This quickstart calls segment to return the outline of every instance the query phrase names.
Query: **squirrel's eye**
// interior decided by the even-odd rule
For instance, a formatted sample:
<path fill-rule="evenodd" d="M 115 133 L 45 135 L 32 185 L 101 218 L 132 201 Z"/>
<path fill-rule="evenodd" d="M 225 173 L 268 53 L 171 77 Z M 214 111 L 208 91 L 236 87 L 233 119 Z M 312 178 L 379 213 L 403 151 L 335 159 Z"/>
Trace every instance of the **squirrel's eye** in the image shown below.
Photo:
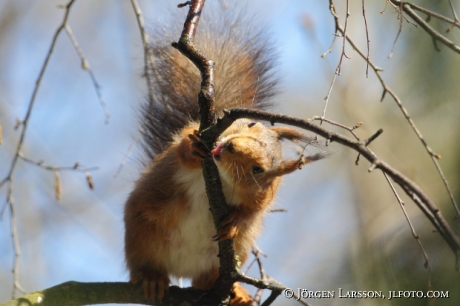
<path fill-rule="evenodd" d="M 258 174 L 263 172 L 263 169 L 257 166 L 253 166 L 252 168 L 252 172 L 255 174 Z"/>
<path fill-rule="evenodd" d="M 252 122 L 248 124 L 248 128 L 250 128 L 254 126 L 257 122 Z"/>

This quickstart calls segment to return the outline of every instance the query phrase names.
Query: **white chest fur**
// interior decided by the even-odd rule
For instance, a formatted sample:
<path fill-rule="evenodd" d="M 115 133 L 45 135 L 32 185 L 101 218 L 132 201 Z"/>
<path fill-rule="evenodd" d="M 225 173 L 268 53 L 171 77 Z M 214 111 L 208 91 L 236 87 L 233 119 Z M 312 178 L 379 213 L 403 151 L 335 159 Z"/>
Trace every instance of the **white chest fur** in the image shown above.
<path fill-rule="evenodd" d="M 180 170 L 177 177 L 188 196 L 189 202 L 177 229 L 172 232 L 170 238 L 170 253 L 168 258 L 165 258 L 165 265 L 167 270 L 172 274 L 178 277 L 183 277 L 194 278 L 211 269 L 219 266 L 217 242 L 213 241 L 212 238 L 216 233 L 211 213 L 209 207 L 209 202 L 206 193 L 204 180 L 201 169 L 191 171 Z M 233 196 L 227 194 L 230 188 L 223 181 L 226 197 L 233 203 L 237 203 L 237 199 Z"/>

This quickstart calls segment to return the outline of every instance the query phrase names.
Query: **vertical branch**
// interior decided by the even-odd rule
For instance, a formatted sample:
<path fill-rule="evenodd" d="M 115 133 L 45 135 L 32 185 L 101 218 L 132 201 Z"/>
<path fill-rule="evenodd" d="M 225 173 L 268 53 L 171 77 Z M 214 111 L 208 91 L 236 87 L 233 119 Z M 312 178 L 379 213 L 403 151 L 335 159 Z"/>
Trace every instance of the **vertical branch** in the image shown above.
<path fill-rule="evenodd" d="M 338 65 L 336 69 L 330 86 L 327 95 L 324 99 L 325 100 L 325 104 L 322 115 L 323 119 L 326 115 L 326 112 L 330 96 L 335 82 L 338 75 L 340 75 L 342 63 L 344 57 L 349 58 L 349 56 L 345 54 L 346 38 L 346 33 L 348 21 L 348 19 L 350 15 L 349 4 L 349 0 L 347 0 L 346 3 L 346 14 L 344 30 L 342 34 L 343 39 L 342 50 Z M 336 21 L 336 36 L 337 34 L 339 22 L 339 18 L 335 9 L 335 7 L 332 0 L 330 0 L 330 9 Z"/>
<path fill-rule="evenodd" d="M 400 197 L 397 192 L 386 173 L 383 170 L 382 172 L 391 188 L 403 212 L 407 222 L 411 230 L 412 235 L 417 241 L 424 257 L 425 259 L 425 267 L 429 269 L 430 275 L 431 278 L 431 273 L 432 271 L 428 256 L 421 242 L 420 237 L 417 233 L 416 233 L 414 228 L 404 207 L 405 204 Z"/>
<path fill-rule="evenodd" d="M 460 20 L 459 20 L 456 12 L 451 1 L 452 0 L 450 0 L 448 1 L 453 14 L 454 19 L 454 23 L 458 24 L 457 25 L 457 26 L 460 25 Z M 446 31 L 447 33 L 451 31 L 455 25 L 456 24 L 452 24 L 451 27 L 449 27 Z"/>
<path fill-rule="evenodd" d="M 449 185 L 448 181 L 445 177 L 441 167 L 439 164 L 438 159 L 440 159 L 440 155 L 435 153 L 428 144 L 420 131 L 415 124 L 406 108 L 403 105 L 401 100 L 385 82 L 381 74 L 382 69 L 378 67 L 368 60 L 369 65 L 374 71 L 383 89 L 381 100 L 382 101 L 387 93 L 391 96 L 400 109 L 409 124 L 423 145 L 433 162 L 442 180 L 447 192 L 456 211 L 457 217 L 460 217 L 460 211 Z M 342 33 L 354 50 L 366 61 L 366 56 L 346 33 L 345 29 L 340 25 L 339 18 L 335 11 L 333 0 L 330 0 L 330 9 L 335 21 L 336 27 L 339 32 Z M 403 8 L 410 8 L 407 3 Z M 392 2 L 389 2 L 393 5 L 396 5 Z M 389 0 L 393 2 L 397 0 Z M 398 6 L 401 2 L 397 2 Z"/>
<path fill-rule="evenodd" d="M 189 10 L 180 39 L 177 43 L 171 45 L 176 48 L 189 59 L 193 62 L 200 72 L 202 81 L 198 97 L 200 120 L 200 131 L 205 130 L 216 122 L 214 99 L 215 98 L 214 85 L 214 62 L 196 47 L 194 43 L 195 36 L 205 0 L 195 0 L 179 5 L 179 7 L 189 5 Z M 220 221 L 228 212 L 228 207 L 226 203 L 217 167 L 212 159 L 207 158 L 202 161 L 203 175 L 205 181 L 206 191 L 209 201 L 211 211 L 216 229 L 220 227 Z M 219 277 L 214 288 L 219 299 L 223 299 L 227 298 L 238 273 L 233 238 L 218 242 L 219 250 L 219 258 L 220 262 Z M 202 133 L 201 138 L 204 144 L 210 149 L 215 139 L 212 134 Z"/>
<path fill-rule="evenodd" d="M 88 71 L 89 74 L 99 100 L 100 104 L 103 109 L 106 118 L 105 122 L 108 123 L 110 119 L 110 114 L 107 107 L 102 95 L 101 88 L 100 84 L 98 83 L 94 73 L 80 46 L 69 25 L 66 22 L 64 28 L 70 39 L 75 49 L 81 60 L 81 65 L 84 70 Z"/>
<path fill-rule="evenodd" d="M 137 0 L 131 0 L 132 7 L 135 13 L 139 28 L 144 49 L 144 73 L 147 80 L 148 89 L 149 95 L 150 100 L 153 100 L 154 95 L 153 90 L 153 80 L 152 82 L 150 71 L 156 73 L 154 56 L 150 47 L 149 46 L 149 40 L 150 42 L 149 36 L 145 29 L 145 25 L 143 17 L 142 12 L 138 3 Z"/>
<path fill-rule="evenodd" d="M 62 30 L 66 30 L 82 61 L 82 65 L 84 69 L 89 70 L 97 91 L 102 105 L 105 105 L 100 94 L 98 85 L 94 76 L 89 68 L 88 62 L 83 55 L 76 40 L 67 24 L 67 23 L 72 5 L 77 1 L 71 0 L 68 3 L 62 6 L 65 10 L 63 20 L 56 30 L 52 39 L 51 44 L 39 73 L 31 96 L 28 104 L 26 113 L 23 120 L 18 122 L 16 128 L 22 127 L 21 132 L 14 156 L 11 162 L 11 165 L 7 175 L 0 183 L 0 187 L 9 182 L 9 185 L 6 206 L 1 209 L 0 213 L 3 214 L 4 208 L 8 206 L 11 212 L 11 228 L 14 251 L 15 256 L 14 261 L 13 274 L 14 280 L 13 297 L 17 289 L 24 292 L 19 283 L 19 258 L 20 256 L 19 241 L 17 229 L 14 198 L 13 191 L 13 175 L 17 164 L 22 155 L 21 150 L 23 146 L 26 134 L 29 124 L 29 120 L 33 110 L 39 89 L 55 47 L 59 36 Z M 60 196 L 60 183 L 56 178 L 56 196 Z M 108 112 L 106 112 L 106 116 L 108 116 Z"/>
<path fill-rule="evenodd" d="M 262 263 L 261 256 L 262 255 L 266 256 L 255 244 L 252 248 L 252 253 L 254 256 L 254 262 L 257 262 L 257 264 L 259 268 L 260 278 L 262 280 L 266 280 L 267 278 L 267 274 L 266 276 L 265 270 Z M 263 289 L 259 288 L 253 297 L 253 302 L 258 304 L 259 306 L 262 297 L 263 291 Z M 249 270 L 252 263 L 248 267 L 246 273 Z"/>
<path fill-rule="evenodd" d="M 194 41 L 197 28 L 204 4 L 205 0 L 198 0 L 185 3 L 190 5 L 190 7 L 179 42 L 172 44 L 176 48 L 191 60 L 200 71 L 202 80 L 201 87 L 198 98 L 200 117 L 200 132 L 215 123 L 215 111 L 214 100 L 215 96 L 214 87 L 214 62 L 210 59 L 198 49 L 194 46 Z"/>
<path fill-rule="evenodd" d="M 17 228 L 15 210 L 13 195 L 13 180 L 11 179 L 9 185 L 7 199 L 7 203 L 9 206 L 11 214 L 11 230 L 12 238 L 14 253 L 14 260 L 12 274 L 13 272 L 14 282 L 12 294 L 12 298 L 14 299 L 18 290 L 23 293 L 27 293 L 21 286 L 19 280 L 19 268 L 20 248 L 18 235 Z"/>
<path fill-rule="evenodd" d="M 19 276 L 18 272 L 19 268 L 19 259 L 20 255 L 19 244 L 19 239 L 17 233 L 17 226 L 15 216 L 15 210 L 13 192 L 13 174 L 20 156 L 21 149 L 23 145 L 30 117 L 36 100 L 37 94 L 50 59 L 55 47 L 59 35 L 64 28 L 67 22 L 71 7 L 75 2 L 75 0 L 71 0 L 64 6 L 65 10 L 63 21 L 54 34 L 51 45 L 41 69 L 28 105 L 26 114 L 22 122 L 22 129 L 17 147 L 11 165 L 10 169 L 6 177 L 0 183 L 0 187 L 9 182 L 7 205 L 9 206 L 11 213 L 12 236 L 15 253 L 14 266 L 13 270 L 14 278 L 14 283 L 13 296 L 16 289 L 23 290 L 19 284 Z"/>
<path fill-rule="evenodd" d="M 9 172 L 8 177 L 11 177 L 17 162 L 27 130 L 28 124 L 32 110 L 33 109 L 37 94 L 40 87 L 41 81 L 43 77 L 56 44 L 58 37 L 60 33 L 64 28 L 67 22 L 71 7 L 76 0 L 71 0 L 65 7 L 66 10 L 63 22 L 58 28 L 55 33 L 49 50 L 44 63 L 41 69 L 34 88 L 24 120 L 22 122 L 22 130 L 20 138 L 12 164 Z"/>
<path fill-rule="evenodd" d="M 131 2 L 136 18 L 140 32 L 144 50 L 144 75 L 146 79 L 149 98 L 150 102 L 154 100 L 154 83 L 152 77 L 159 79 L 158 73 L 155 65 L 155 61 L 152 49 L 149 45 L 150 41 L 149 35 L 145 29 L 145 24 L 142 12 L 137 0 L 131 0 Z M 141 137 L 143 129 L 139 128 L 135 137 L 132 141 L 123 159 L 120 164 L 118 169 L 114 176 L 114 177 L 118 177 L 122 170 L 126 162 L 134 147 L 137 143 Z M 166 110 L 170 110 L 167 107 Z"/>
<path fill-rule="evenodd" d="M 120 164 L 117 171 L 114 176 L 115 178 L 118 177 L 126 163 L 126 160 L 127 162 L 129 156 L 142 135 L 142 128 L 139 128 L 134 138 L 131 142 L 131 143 Z"/>
<path fill-rule="evenodd" d="M 368 29 L 367 20 L 365 12 L 365 2 L 366 1 L 362 0 L 362 9 L 365 26 L 366 33 L 367 47 L 366 67 L 366 79 L 368 76 L 369 65 L 370 47 L 370 42 Z"/>
<path fill-rule="evenodd" d="M 404 12 L 408 15 L 430 35 L 435 42 L 439 41 L 440 42 L 455 52 L 459 54 L 460 54 L 460 46 L 451 41 L 432 28 L 427 22 L 416 13 L 414 12 L 409 4 L 404 3 L 403 8 Z"/>
<path fill-rule="evenodd" d="M 392 46 L 392 48 L 389 55 L 388 54 L 388 58 L 392 58 L 394 50 L 395 47 L 401 33 L 402 33 L 403 21 L 402 7 L 399 7 L 399 9 L 396 8 L 396 5 L 395 8 L 396 9 L 398 13 L 398 17 L 399 27 L 398 32 Z M 394 4 L 392 3 L 391 3 L 392 5 Z"/>

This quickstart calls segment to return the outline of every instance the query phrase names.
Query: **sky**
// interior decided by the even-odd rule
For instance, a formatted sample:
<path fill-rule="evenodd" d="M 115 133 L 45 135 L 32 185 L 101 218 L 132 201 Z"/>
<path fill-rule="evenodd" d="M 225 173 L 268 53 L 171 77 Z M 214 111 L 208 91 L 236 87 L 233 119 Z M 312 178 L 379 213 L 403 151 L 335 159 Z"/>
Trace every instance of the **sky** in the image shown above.
<path fill-rule="evenodd" d="M 139 174 L 141 150 L 138 145 L 128 157 L 120 175 L 114 177 L 137 132 L 136 112 L 147 94 L 142 72 L 142 44 L 134 14 L 129 1 L 100 1 L 76 0 L 70 14 L 69 23 L 100 85 L 102 95 L 111 116 L 108 124 L 88 72 L 83 70 L 77 54 L 65 32 L 61 33 L 40 86 L 27 129 L 22 152 L 27 158 L 52 166 L 72 166 L 77 162 L 86 167 L 98 167 L 91 172 L 95 190 L 88 188 L 84 172 L 60 171 L 62 198 L 56 201 L 53 173 L 23 161 L 18 162 L 14 175 L 14 197 L 21 253 L 19 264 L 20 283 L 27 292 L 47 288 L 69 280 L 85 282 L 124 281 L 128 279 L 123 256 L 123 205 Z M 277 213 L 267 216 L 264 230 L 257 244 L 268 257 L 264 260 L 266 272 L 287 286 L 307 288 L 314 290 L 329 290 L 342 281 L 343 286 L 353 288 L 353 283 L 347 282 L 350 271 L 343 265 L 352 252 L 359 228 L 359 220 L 354 201 L 357 197 L 348 178 L 349 167 L 340 163 L 345 159 L 352 163 L 355 156 L 344 149 L 333 147 L 334 153 L 331 157 L 286 177 L 277 198 L 276 207 L 288 209 L 286 213 Z M 279 68 L 283 92 L 275 109 L 283 113 L 307 118 L 320 114 L 339 58 L 342 41 L 338 39 L 333 52 L 323 59 L 321 55 L 328 49 L 333 38 L 334 22 L 330 14 L 327 1 L 252 1 L 247 10 L 256 15 L 271 31 L 280 53 Z M 0 42 L 0 123 L 3 129 L 3 143 L 0 147 L 0 180 L 8 173 L 21 130 L 14 130 L 15 120 L 24 118 L 36 81 L 56 30 L 62 21 L 64 10 L 58 7 L 63 1 L 38 0 L 0 1 L 1 30 L 5 33 Z M 341 119 L 343 109 L 335 106 L 347 95 L 347 89 L 359 92 L 363 101 L 362 112 L 367 115 L 376 108 L 382 91 L 374 76 L 365 77 L 365 65 L 349 45 L 346 52 L 353 58 L 344 62 L 344 71 L 332 93 L 328 114 L 333 118 Z M 398 52 L 406 45 L 403 39 L 396 46 L 394 63 L 387 58 L 398 28 L 395 13 L 378 14 L 384 8 L 371 4 L 367 10 L 371 42 L 371 56 L 376 62 L 384 64 L 386 76 L 391 76 L 400 60 Z M 0 302 L 11 298 L 13 278 L 12 272 L 14 253 L 12 245 L 10 209 L 6 208 L 0 219 Z M 173 2 L 139 1 L 148 30 L 168 21 L 168 10 L 174 10 Z M 366 40 L 360 6 L 354 4 L 349 25 L 362 49 Z M 0 209 L 5 205 L 7 189 L 4 185 L 0 190 Z M 294 305 L 293 301 L 281 300 L 279 305 Z M 349 78 L 354 79 L 353 86 L 340 80 Z M 379 123 L 371 123 L 364 131 L 370 131 Z M 369 165 L 362 165 L 358 171 L 363 171 Z M 412 35 L 414 31 L 406 31 L 403 35 Z M 323 305 L 324 301 L 316 301 L 314 305 Z M 386 23 L 385 29 L 377 26 Z M 253 268 L 250 273 L 259 275 Z"/>

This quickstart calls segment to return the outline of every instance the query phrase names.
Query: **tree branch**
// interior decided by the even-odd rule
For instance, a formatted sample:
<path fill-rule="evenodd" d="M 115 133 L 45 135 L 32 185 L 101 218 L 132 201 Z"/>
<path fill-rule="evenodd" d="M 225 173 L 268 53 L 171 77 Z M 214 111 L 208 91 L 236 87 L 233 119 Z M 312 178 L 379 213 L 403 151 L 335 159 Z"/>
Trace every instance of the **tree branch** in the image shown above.
<path fill-rule="evenodd" d="M 249 118 L 268 121 L 273 124 L 278 123 L 287 124 L 305 129 L 315 133 L 331 141 L 337 142 L 358 152 L 363 156 L 376 168 L 380 169 L 402 187 L 405 192 L 412 198 L 416 205 L 420 208 L 453 250 L 456 255 L 460 254 L 460 242 L 436 206 L 418 186 L 396 170 L 377 157 L 366 145 L 366 141 L 355 141 L 337 133 L 332 132 L 308 121 L 272 113 L 247 109 L 232 109 L 224 112 L 224 116 L 217 120 L 216 124 L 206 131 L 211 134 L 218 134 L 230 126 L 232 122 L 240 118 Z M 128 283 L 86 283 L 68 282 L 51 288 L 28 295 L 20 299 L 6 303 L 0 306 L 20 305 L 21 302 L 26 302 L 32 305 L 81 305 L 111 303 L 135 303 L 150 304 L 143 297 L 141 285 L 136 285 Z M 270 296 L 263 304 L 268 305 L 286 288 L 278 283 L 258 279 L 243 275 L 235 267 L 229 271 L 226 265 L 223 270 L 228 278 L 225 283 L 221 276 L 214 288 L 205 292 L 192 288 L 179 288 L 174 286 L 170 287 L 169 291 L 162 301 L 162 305 L 178 305 L 182 302 L 192 304 L 199 301 L 200 305 L 217 304 L 216 301 L 226 302 L 222 298 L 227 295 L 230 289 L 225 286 L 236 281 L 247 283 L 259 288 L 273 290 Z M 221 266 L 228 264 L 222 260 L 225 253 L 221 253 Z M 228 252 L 224 248 L 220 248 L 220 252 Z M 234 257 L 229 261 L 234 263 Z"/>
<path fill-rule="evenodd" d="M 200 117 L 200 131 L 204 131 L 216 122 L 214 100 L 215 96 L 214 87 L 214 62 L 198 49 L 194 43 L 195 35 L 204 4 L 206 0 L 190 1 L 180 6 L 190 5 L 189 10 L 180 39 L 177 43 L 171 45 L 176 48 L 183 54 L 192 61 L 199 70 L 202 78 L 201 87 L 198 98 Z M 214 304 L 223 302 L 229 298 L 229 294 L 238 274 L 233 239 L 218 242 L 219 250 L 219 258 L 220 262 L 219 277 L 211 293 L 216 294 L 217 298 Z M 220 228 L 220 221 L 228 214 L 228 209 L 222 187 L 217 167 L 211 158 L 207 158 L 202 161 L 203 174 L 205 182 L 206 190 L 209 201 L 214 223 L 216 229 Z M 202 141 L 206 147 L 211 148 L 214 142 L 216 137 L 207 137 L 207 133 L 201 133 Z"/>
<path fill-rule="evenodd" d="M 420 237 L 416 232 L 414 228 L 404 207 L 405 203 L 402 200 L 385 172 L 382 172 L 391 188 L 403 212 L 406 219 L 411 230 L 412 235 L 417 241 L 425 259 L 425 266 L 430 272 L 430 278 L 431 276 L 432 269 L 429 260 L 429 258 L 421 242 Z"/>
<path fill-rule="evenodd" d="M 392 3 L 396 5 L 402 5 L 402 10 L 409 16 L 419 25 L 432 37 L 434 41 L 438 41 L 445 45 L 456 53 L 460 54 L 460 46 L 459 46 L 451 41 L 431 27 L 428 23 L 415 12 L 413 11 L 413 7 L 422 12 L 422 8 L 418 6 L 414 6 L 413 4 L 396 0 L 391 0 Z M 429 12 L 430 16 L 434 16 L 439 18 L 439 14 L 434 14 L 434 13 L 423 8 L 423 12 L 425 13 Z M 447 21 L 446 18 L 441 19 L 457 26 L 458 22 L 454 21 Z"/>
<path fill-rule="evenodd" d="M 445 177 L 441 167 L 438 161 L 440 159 L 440 155 L 435 153 L 428 144 L 410 116 L 407 110 L 403 105 L 400 99 L 392 89 L 385 82 L 381 74 L 382 69 L 373 64 L 359 48 L 351 38 L 346 34 L 344 29 L 340 24 L 333 0 L 329 0 L 330 4 L 330 11 L 334 18 L 336 27 L 340 33 L 342 33 L 353 48 L 364 60 L 366 60 L 374 71 L 383 89 L 381 100 L 382 101 L 387 93 L 391 96 L 398 106 L 411 127 L 419 139 L 422 143 L 433 162 L 441 178 L 448 193 L 457 215 L 457 217 L 460 217 L 460 211 L 449 185 L 448 181 Z M 394 7 L 396 4 L 392 2 L 391 3 Z"/>
<path fill-rule="evenodd" d="M 159 302 L 154 303 L 144 297 L 141 284 L 124 283 L 120 282 L 90 283 L 85 283 L 69 281 L 47 289 L 34 292 L 15 300 L 10 301 L 0 306 L 18 306 L 22 305 L 35 306 L 62 306 L 60 305 L 72 306 L 102 304 L 114 303 L 121 304 L 132 304 L 159 305 Z M 201 298 L 204 292 L 193 288 L 180 288 L 176 286 L 171 286 L 168 292 L 163 299 L 161 305 L 164 306 L 191 305 Z"/>
<path fill-rule="evenodd" d="M 417 185 L 395 169 L 377 157 L 366 145 L 366 141 L 355 141 L 337 133 L 332 132 L 322 127 L 305 120 L 277 114 L 266 112 L 247 109 L 233 109 L 224 111 L 224 116 L 218 120 L 216 125 L 210 129 L 214 133 L 218 134 L 230 126 L 232 122 L 240 118 L 249 118 L 268 121 L 272 124 L 277 123 L 287 124 L 305 129 L 323 137 L 331 142 L 336 142 L 352 149 L 356 151 L 366 158 L 371 164 L 371 169 L 377 168 L 380 169 L 394 180 L 413 199 L 415 204 L 420 208 L 446 241 L 456 255 L 460 252 L 460 241 L 443 216 L 439 209 L 426 193 L 420 189 Z"/>
<path fill-rule="evenodd" d="M 70 10 L 75 1 L 76 0 L 71 0 L 64 6 L 65 10 L 63 21 L 54 34 L 50 48 L 41 69 L 28 105 L 26 114 L 23 121 L 19 123 L 22 125 L 22 129 L 17 147 L 11 165 L 10 169 L 7 175 L 0 183 L 0 188 L 9 181 L 9 188 L 7 202 L 10 208 L 12 216 L 12 226 L 13 244 L 15 249 L 14 270 L 13 268 L 14 280 L 13 299 L 15 296 L 15 290 L 17 289 L 22 291 L 19 284 L 18 269 L 18 262 L 20 254 L 19 249 L 19 241 L 17 235 L 17 230 L 14 218 L 14 204 L 12 191 L 13 189 L 13 174 L 20 156 L 21 149 L 23 145 L 31 113 L 35 103 L 37 94 L 42 80 L 60 33 L 66 26 Z"/>

